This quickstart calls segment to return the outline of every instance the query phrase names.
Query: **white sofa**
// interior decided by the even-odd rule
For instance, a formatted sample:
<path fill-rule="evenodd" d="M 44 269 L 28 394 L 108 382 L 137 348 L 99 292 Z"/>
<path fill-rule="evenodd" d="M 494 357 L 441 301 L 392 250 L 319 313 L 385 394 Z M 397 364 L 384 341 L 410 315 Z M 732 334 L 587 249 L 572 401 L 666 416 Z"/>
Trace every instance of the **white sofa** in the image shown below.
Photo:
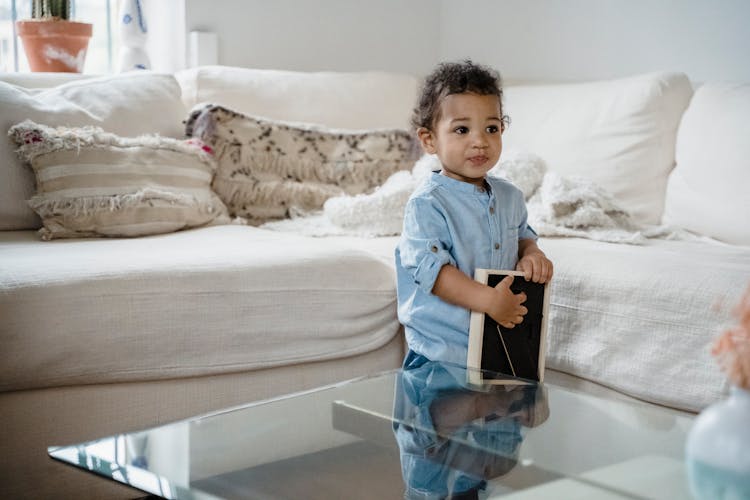
<path fill-rule="evenodd" d="M 219 225 L 148 237 L 41 241 L 35 231 L 40 222 L 23 201 L 33 193 L 33 175 L 19 165 L 6 138 L 0 145 L 0 351 L 1 492 L 8 497 L 133 496 L 129 490 L 70 469 L 47 458 L 46 447 L 91 439 L 400 366 L 405 347 L 396 315 L 392 254 L 398 238 L 310 237 L 239 225 Z M 711 340 L 731 319 L 727 311 L 750 281 L 750 198 L 745 195 L 750 147 L 742 136 L 740 118 L 750 113 L 750 85 L 703 84 L 695 90 L 684 75 L 661 73 L 603 82 L 557 85 L 519 85 L 506 88 L 505 106 L 512 119 L 504 145 L 541 155 L 551 170 L 589 177 L 614 194 L 639 224 L 665 223 L 694 232 L 703 238 L 651 239 L 640 245 L 606 243 L 583 238 L 542 238 L 540 245 L 555 263 L 546 366 L 654 403 L 695 412 L 720 397 L 726 385 L 707 348 Z M 48 75 L 2 75 L 0 86 L 0 125 L 4 138 L 9 126 L 27 118 L 50 125 L 96 125 L 122 135 L 154 133 L 180 138 L 188 109 L 198 102 L 213 102 L 251 115 L 344 128 L 406 127 L 418 84 L 415 77 L 380 73 L 302 73 L 205 66 L 172 76 L 140 73 L 93 79 L 74 77 L 59 87 L 60 77 Z"/>

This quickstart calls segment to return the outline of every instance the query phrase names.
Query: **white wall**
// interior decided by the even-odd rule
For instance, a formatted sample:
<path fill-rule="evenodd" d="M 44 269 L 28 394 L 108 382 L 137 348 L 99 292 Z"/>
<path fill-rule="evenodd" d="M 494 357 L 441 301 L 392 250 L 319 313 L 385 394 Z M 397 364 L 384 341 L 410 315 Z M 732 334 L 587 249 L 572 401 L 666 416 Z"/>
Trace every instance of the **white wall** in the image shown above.
<path fill-rule="evenodd" d="M 158 0 L 157 2 L 144 2 L 144 13 L 149 31 L 146 46 L 152 68 L 158 71 L 167 72 L 174 72 L 186 67 L 186 39 L 184 31 L 185 23 L 185 2 L 181 0 Z"/>
<path fill-rule="evenodd" d="M 213 31 L 219 35 L 219 63 L 224 65 L 299 70 L 337 70 L 341 71 L 380 70 L 417 74 L 427 71 L 437 62 L 438 50 L 439 11 L 434 0 L 226 0 L 213 0 L 209 2 L 186 0 L 186 31 Z"/>
<path fill-rule="evenodd" d="M 507 80 L 545 80 L 568 81 L 615 77 L 659 70 L 685 71 L 694 81 L 719 80 L 750 81 L 750 0 L 295 0 L 214 0 L 210 1 L 184 0 L 187 30 L 213 31 L 219 35 L 219 64 L 239 66 L 301 70 L 328 70 L 351 71 L 377 69 L 421 75 L 430 70 L 437 61 L 470 58 L 499 68 Z"/>
<path fill-rule="evenodd" d="M 497 67 L 507 80 L 547 80 L 570 81 L 623 76 L 658 70 L 676 70 L 684 72 L 694 81 L 719 80 L 750 81 L 750 3 L 746 0 L 474 0 L 470 2 L 459 0 L 442 0 L 440 58 L 446 59 L 470 58 Z"/>

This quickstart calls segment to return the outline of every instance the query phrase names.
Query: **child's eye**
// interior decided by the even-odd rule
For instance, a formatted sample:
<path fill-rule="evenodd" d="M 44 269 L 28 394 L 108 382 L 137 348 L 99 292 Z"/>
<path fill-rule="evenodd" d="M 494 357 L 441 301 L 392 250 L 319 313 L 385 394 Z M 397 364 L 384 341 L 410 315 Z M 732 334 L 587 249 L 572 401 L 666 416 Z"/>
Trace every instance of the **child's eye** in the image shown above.
<path fill-rule="evenodd" d="M 455 129 L 454 130 L 455 133 L 460 134 L 464 134 L 468 133 L 469 129 L 468 128 L 464 126 L 460 126 Z"/>
<path fill-rule="evenodd" d="M 499 127 L 495 125 L 491 125 L 486 128 L 486 130 L 487 132 L 493 134 L 498 132 L 499 131 Z"/>

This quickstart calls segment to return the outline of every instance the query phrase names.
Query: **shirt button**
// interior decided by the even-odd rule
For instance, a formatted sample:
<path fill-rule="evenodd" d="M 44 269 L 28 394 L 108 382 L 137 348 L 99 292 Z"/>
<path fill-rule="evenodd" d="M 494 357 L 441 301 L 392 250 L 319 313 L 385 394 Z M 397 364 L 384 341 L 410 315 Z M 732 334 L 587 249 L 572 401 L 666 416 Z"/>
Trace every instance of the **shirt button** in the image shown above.
<path fill-rule="evenodd" d="M 431 250 L 433 253 L 437 253 L 438 252 L 438 248 L 435 246 L 433 246 L 432 245 Z"/>
<path fill-rule="evenodd" d="M 491 206 L 489 209 L 490 214 L 494 214 L 495 211 L 494 206 Z"/>
<path fill-rule="evenodd" d="M 495 243 L 494 245 L 494 249 L 496 250 L 500 248 L 500 244 L 499 243 Z"/>
<path fill-rule="evenodd" d="M 485 191 L 486 190 L 482 187 L 477 187 L 477 189 L 480 193 L 484 193 Z"/>

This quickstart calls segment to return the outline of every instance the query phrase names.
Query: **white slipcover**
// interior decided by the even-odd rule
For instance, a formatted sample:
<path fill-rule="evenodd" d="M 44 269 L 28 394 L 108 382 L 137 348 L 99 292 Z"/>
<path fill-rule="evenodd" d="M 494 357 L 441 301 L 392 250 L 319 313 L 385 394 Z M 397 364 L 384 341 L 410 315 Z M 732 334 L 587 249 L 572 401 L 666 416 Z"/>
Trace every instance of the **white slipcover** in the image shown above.
<path fill-rule="evenodd" d="M 539 245 L 555 264 L 555 274 L 552 284 L 548 338 L 547 367 L 589 379 L 647 401 L 696 412 L 719 399 L 726 388 L 726 378 L 710 354 L 710 346 L 714 338 L 728 326 L 737 323 L 731 312 L 750 282 L 750 252 L 747 248 L 701 242 L 654 240 L 643 246 L 606 243 L 574 238 L 544 238 Z"/>
<path fill-rule="evenodd" d="M 676 139 L 676 166 L 670 175 L 667 186 L 664 217 L 664 223 L 674 225 L 733 244 L 750 246 L 750 139 L 747 122 L 750 115 L 750 83 L 705 83 L 698 88 L 682 120 Z"/>
<path fill-rule="evenodd" d="M 0 391 L 67 385 L 150 380 L 228 373 L 317 360 L 341 358 L 372 351 L 388 343 L 400 331 L 395 312 L 395 276 L 392 267 L 379 258 L 368 242 L 346 244 L 347 239 L 315 239 L 235 225 L 224 225 L 143 238 L 40 241 L 34 231 L 0 232 L 0 335 Z M 388 248 L 380 254 L 392 252 L 394 239 L 385 239 Z"/>

